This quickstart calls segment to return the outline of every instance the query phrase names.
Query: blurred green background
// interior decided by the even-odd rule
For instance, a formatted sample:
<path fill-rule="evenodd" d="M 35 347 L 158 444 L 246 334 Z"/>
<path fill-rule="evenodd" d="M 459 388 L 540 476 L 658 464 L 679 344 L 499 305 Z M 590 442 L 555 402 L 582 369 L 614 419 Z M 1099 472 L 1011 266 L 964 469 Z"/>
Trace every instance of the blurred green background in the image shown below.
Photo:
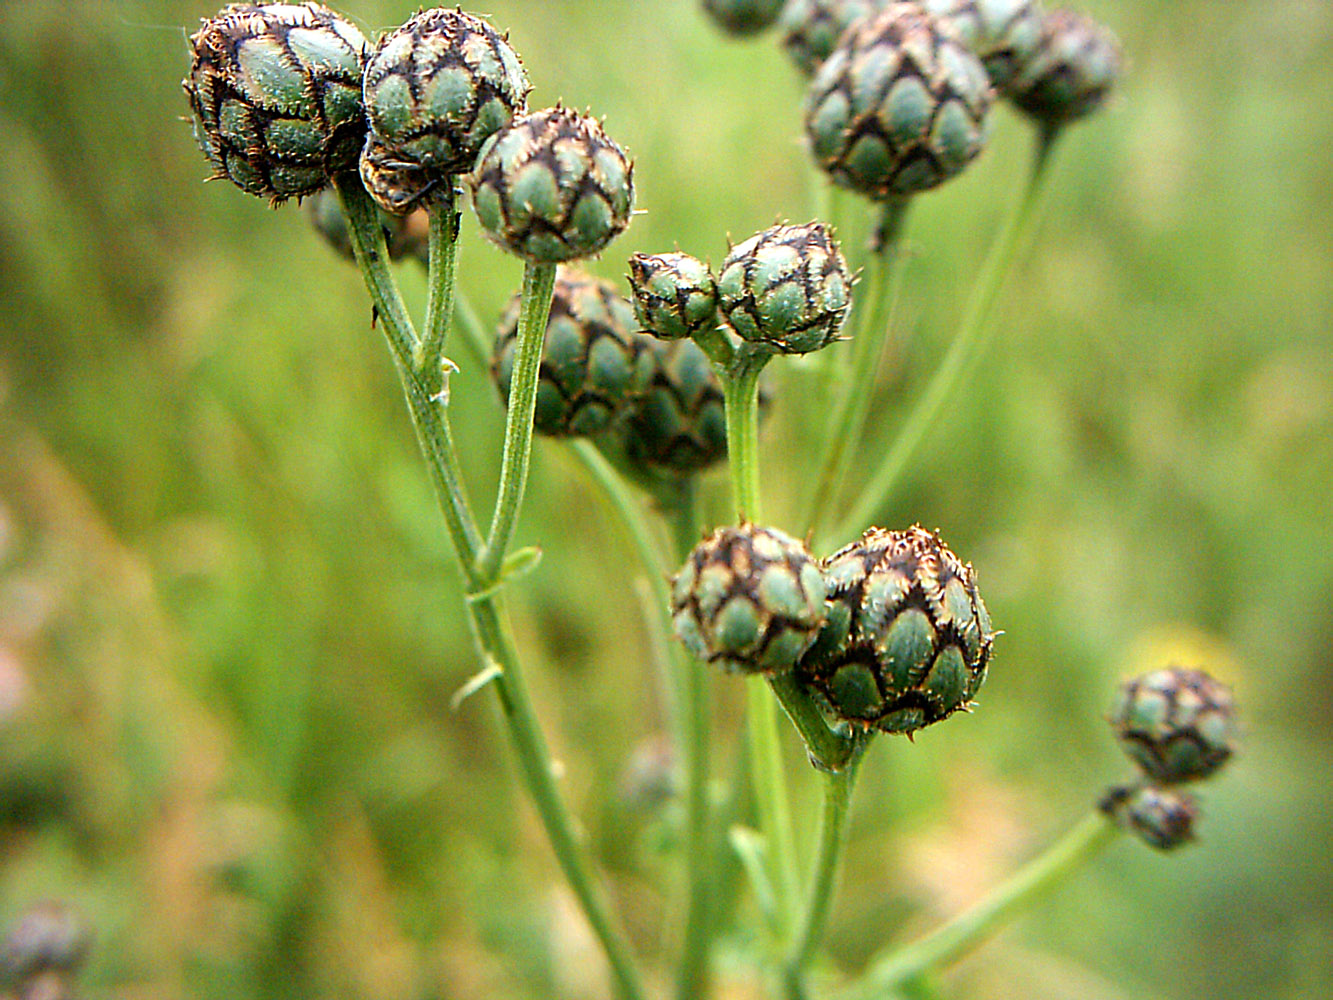
<path fill-rule="evenodd" d="M 0 5 L 0 921 L 42 898 L 64 899 L 86 914 L 98 937 L 83 984 L 89 997 L 338 998 L 602 997 L 605 979 L 514 775 L 489 694 L 450 710 L 450 695 L 475 670 L 456 576 L 388 359 L 357 273 L 313 238 L 304 215 L 211 183 L 182 117 L 186 38 L 210 2 L 38 2 Z M 1054 837 L 1127 769 L 1100 720 L 1119 678 L 1171 658 L 1208 666 L 1238 691 L 1245 751 L 1204 793 L 1202 842 L 1168 858 L 1129 841 L 943 979 L 947 996 L 985 998 L 1313 998 L 1333 992 L 1329 782 L 1333 595 L 1333 104 L 1333 6 L 1321 0 L 1088 0 L 1085 9 L 1116 29 L 1129 55 L 1125 81 L 1109 111 L 1072 130 L 1058 151 L 1039 238 L 1005 295 L 994 345 L 879 520 L 935 526 L 974 565 L 1003 638 L 978 711 L 908 741 L 879 740 L 861 778 L 846 876 L 829 935 L 828 967 L 854 972 L 883 942 L 912 935 L 964 905 Z M 801 82 L 770 35 L 745 44 L 723 39 L 686 0 L 490 0 L 483 11 L 510 34 L 536 85 L 531 101 L 589 107 L 636 157 L 641 215 L 594 270 L 617 279 L 630 252 L 680 248 L 720 261 L 727 238 L 813 212 L 815 181 L 800 139 Z M 600 498 L 559 445 L 539 441 L 519 542 L 541 544 L 546 558 L 514 595 L 520 639 L 564 782 L 638 946 L 661 976 L 678 936 L 680 893 L 669 819 L 623 802 L 624 765 L 663 725 L 628 545 Z M 897 348 L 880 386 L 869 462 L 942 352 L 972 277 L 1024 174 L 1029 130 L 1005 108 L 985 158 L 914 210 Z M 802 370 L 789 364 L 772 381 L 776 405 L 761 442 L 771 520 L 795 532 L 792 498 L 817 461 L 801 429 Z M 500 411 L 484 373 L 469 365 L 454 381 L 455 419 L 474 496 L 488 503 L 499 452 Z M 479 240 L 467 217 L 461 285 L 490 321 L 520 279 L 519 266 Z M 340 6 L 370 34 L 402 22 L 416 4 L 346 0 Z M 740 933 L 719 961 L 726 997 L 757 996 Z M 719 769 L 739 725 L 737 686 L 716 678 Z M 786 745 L 801 816 L 813 827 L 815 787 L 791 733 Z M 401 267 L 410 302 L 423 303 L 421 269 Z"/>

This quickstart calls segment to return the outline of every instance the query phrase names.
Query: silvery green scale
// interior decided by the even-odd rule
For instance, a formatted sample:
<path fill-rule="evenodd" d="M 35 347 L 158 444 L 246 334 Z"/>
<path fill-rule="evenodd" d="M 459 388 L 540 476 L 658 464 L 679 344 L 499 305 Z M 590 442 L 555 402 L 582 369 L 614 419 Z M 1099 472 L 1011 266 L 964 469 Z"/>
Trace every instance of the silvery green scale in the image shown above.
<path fill-rule="evenodd" d="M 327 185 L 331 175 L 356 168 L 366 129 L 361 93 L 362 66 L 367 43 L 357 26 L 317 3 L 230 4 L 189 38 L 193 64 L 183 84 L 191 107 L 195 139 L 215 170 L 215 176 L 225 177 L 245 191 L 277 202 L 314 193 Z"/>
<path fill-rule="evenodd" d="M 693 341 L 686 339 L 669 341 L 649 340 L 656 364 L 646 390 L 630 409 L 623 430 L 624 453 L 631 466 L 653 473 L 679 477 L 695 474 L 726 459 L 727 451 L 726 426 L 723 387 L 709 359 Z"/>
<path fill-rule="evenodd" d="M 1119 42 L 1109 30 L 1091 19 L 1067 10 L 1056 10 L 1045 15 L 1040 45 L 1029 61 L 1006 86 L 1004 94 L 1013 104 L 1032 118 L 1051 126 L 1058 126 L 1089 115 L 1103 105 L 1119 76 L 1122 60 Z"/>
<path fill-rule="evenodd" d="M 950 24 L 970 50 L 982 61 L 993 84 L 1002 89 L 1032 58 L 1041 43 L 1043 24 L 1042 14 L 1036 0 L 922 0 L 922 5 L 926 10 Z"/>
<path fill-rule="evenodd" d="M 890 0 L 789 0 L 783 8 L 779 22 L 784 49 L 800 69 L 807 75 L 812 75 L 828 57 L 844 32 L 856 21 L 882 9 Z"/>
<path fill-rule="evenodd" d="M 694 549 L 672 583 L 672 615 L 676 634 L 697 658 L 736 672 L 770 674 L 788 671 L 814 639 L 824 621 L 825 587 L 818 565 L 802 543 L 777 530 L 745 523 L 717 529 Z"/>
<path fill-rule="evenodd" d="M 633 293 L 636 316 L 645 331 L 664 340 L 687 338 L 717 325 L 717 291 L 714 277 L 707 265 L 687 253 L 674 252 L 661 254 L 636 254 L 630 258 L 630 282 Z"/>
<path fill-rule="evenodd" d="M 838 339 L 851 304 L 851 277 L 845 259 L 826 226 L 816 221 L 801 226 L 781 225 L 763 231 L 733 247 L 722 264 L 717 281 L 719 308 L 723 319 L 741 339 L 787 354 L 803 354 L 821 349 Z"/>
<path fill-rule="evenodd" d="M 1229 689 L 1201 670 L 1169 666 L 1133 679 L 1123 685 L 1108 719 L 1127 755 L 1152 779 L 1160 783 L 1188 782 L 1208 777 L 1231 757 L 1235 742 L 1234 702 Z"/>
<path fill-rule="evenodd" d="M 822 562 L 828 594 L 828 619 L 816 642 L 797 665 L 797 679 L 838 720 L 864 729 L 908 734 L 970 706 L 987 673 L 994 635 L 990 618 L 978 592 L 971 567 L 958 559 L 935 534 L 915 526 L 902 532 L 874 528 Z"/>
<path fill-rule="evenodd" d="M 1101 802 L 1100 808 L 1123 828 L 1157 850 L 1168 851 L 1184 845 L 1194 839 L 1194 827 L 1198 814 L 1197 802 L 1194 797 L 1174 788 L 1163 788 L 1150 784 L 1145 784 L 1113 789 Z"/>
<path fill-rule="evenodd" d="M 914 3 L 895 3 L 876 15 L 854 23 L 810 82 L 804 123 L 814 161 L 838 184 L 877 200 L 901 199 L 935 187 L 958 174 L 980 154 L 988 137 L 992 87 L 984 66 L 953 31 Z"/>
<path fill-rule="evenodd" d="M 534 422 L 536 432 L 554 436 L 588 436 L 606 429 L 632 406 L 646 389 L 655 367 L 651 339 L 636 335 L 632 307 L 613 285 L 574 269 L 562 268 L 556 279 L 540 364 Z M 520 301 L 515 295 L 501 321 L 492 362 L 492 374 L 503 400 L 507 401 L 514 360 Z"/>
<path fill-rule="evenodd" d="M 609 139 L 597 120 L 559 106 L 520 117 L 493 135 L 484 146 L 470 178 L 475 212 L 486 236 L 504 249 L 532 263 L 558 263 L 597 254 L 628 225 L 633 202 L 632 164 L 623 150 Z"/>

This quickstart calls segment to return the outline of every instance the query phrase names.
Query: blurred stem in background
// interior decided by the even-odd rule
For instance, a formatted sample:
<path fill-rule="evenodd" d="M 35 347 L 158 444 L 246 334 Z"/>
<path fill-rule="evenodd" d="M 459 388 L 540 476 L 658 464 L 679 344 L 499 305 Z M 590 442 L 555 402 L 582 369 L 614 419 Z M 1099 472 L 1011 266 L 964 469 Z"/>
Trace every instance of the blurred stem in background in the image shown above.
<path fill-rule="evenodd" d="M 646 996 L 623 933 L 614 920 L 555 783 L 553 762 L 538 723 L 499 597 L 500 573 L 526 475 L 537 370 L 555 270 L 551 265 L 527 267 L 519 331 L 521 361 L 516 362 L 511 389 L 511 417 L 520 408 L 514 397 L 526 401 L 528 430 L 507 426 L 504 465 L 489 542 L 483 549 L 456 471 L 457 465 L 452 448 L 438 448 L 430 439 L 429 429 L 447 424 L 442 400 L 424 392 L 420 372 L 412 364 L 418 341 L 388 265 L 387 249 L 374 204 L 354 175 L 337 182 L 356 258 L 394 353 L 422 448 L 433 476 L 467 586 L 467 608 L 483 664 L 483 675 L 494 685 L 520 769 L 562 869 L 610 963 L 618 995 L 626 1000 L 645 1000 Z M 431 319 L 443 325 L 449 318 L 438 306 Z"/>

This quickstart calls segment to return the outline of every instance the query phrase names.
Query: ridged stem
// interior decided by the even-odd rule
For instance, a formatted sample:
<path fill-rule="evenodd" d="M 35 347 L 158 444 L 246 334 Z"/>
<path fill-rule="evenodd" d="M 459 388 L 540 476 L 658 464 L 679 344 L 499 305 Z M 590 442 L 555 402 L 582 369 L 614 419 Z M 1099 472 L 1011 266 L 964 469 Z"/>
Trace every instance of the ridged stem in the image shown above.
<path fill-rule="evenodd" d="M 562 870 L 604 950 L 621 1000 L 647 1000 L 630 955 L 626 939 L 612 917 L 555 783 L 553 762 L 541 732 L 522 674 L 516 650 L 503 615 L 498 595 L 493 591 L 468 599 L 467 610 L 483 665 L 499 669 L 492 681 L 507 724 L 506 728 L 524 780 Z M 469 592 L 474 594 L 488 582 L 478 574 L 476 561 L 482 543 L 457 476 L 457 461 L 442 400 L 426 392 L 413 369 L 416 336 L 387 262 L 387 252 L 374 205 L 354 174 L 335 179 L 355 253 L 399 371 L 413 421 Z"/>
<path fill-rule="evenodd" d="M 515 527 L 525 488 L 530 457 L 540 364 L 556 273 L 556 265 L 529 263 L 525 266 L 513 370 L 510 381 L 505 435 L 499 484 L 493 517 L 485 546 L 477 561 L 477 570 L 483 581 L 496 581 Z"/>
<path fill-rule="evenodd" d="M 895 277 L 903 270 L 898 264 L 902 233 L 911 201 L 899 198 L 886 204 L 878 231 L 878 245 L 868 264 L 869 276 L 856 291 L 856 314 L 849 363 L 842 388 L 824 439 L 823 457 L 803 524 L 814 530 L 828 513 L 833 512 L 844 481 L 856 454 L 876 383 L 876 373 L 890 327 L 889 319 L 896 286 Z"/>
<path fill-rule="evenodd" d="M 759 488 L 758 439 L 758 381 L 760 372 L 770 356 L 745 346 L 739 350 L 729 370 L 723 372 L 724 399 L 733 508 L 738 521 L 757 522 L 761 517 Z"/>
<path fill-rule="evenodd" d="M 842 1000 L 877 1000 L 895 995 L 905 984 L 955 962 L 1001 925 L 1045 897 L 1115 840 L 1119 830 L 1112 819 L 1098 810 L 1086 817 L 1048 850 L 1025 866 L 971 908 L 920 939 L 873 962 L 862 984 L 848 993 Z"/>
<path fill-rule="evenodd" d="M 770 689 L 761 676 L 748 677 L 747 704 L 747 731 L 752 778 L 760 831 L 765 838 L 768 873 L 775 899 L 776 931 L 780 942 L 785 942 L 790 934 L 794 918 L 795 902 L 799 889 L 799 874 L 785 773 L 782 764 L 776 708 Z"/>
<path fill-rule="evenodd" d="M 429 241 L 428 296 L 423 335 L 414 357 L 416 373 L 430 395 L 438 394 L 446 383 L 444 351 L 454 310 L 460 217 L 457 207 L 457 189 L 450 178 L 428 205 Z"/>
<path fill-rule="evenodd" d="M 1054 137 L 1053 133 L 1040 132 L 1026 188 L 987 256 L 964 311 L 957 334 L 940 365 L 916 403 L 876 469 L 832 534 L 834 538 L 847 537 L 859 532 L 873 518 L 884 499 L 890 496 L 906 466 L 974 359 L 983 349 L 993 308 L 1020 247 L 1026 244 L 1034 224 Z"/>
<path fill-rule="evenodd" d="M 815 866 L 801 922 L 786 959 L 783 971 L 788 1000 L 802 1000 L 805 996 L 804 973 L 823 936 L 831 908 L 833 894 L 846 840 L 847 817 L 861 754 L 856 752 L 843 770 L 823 775 L 823 801 Z"/>

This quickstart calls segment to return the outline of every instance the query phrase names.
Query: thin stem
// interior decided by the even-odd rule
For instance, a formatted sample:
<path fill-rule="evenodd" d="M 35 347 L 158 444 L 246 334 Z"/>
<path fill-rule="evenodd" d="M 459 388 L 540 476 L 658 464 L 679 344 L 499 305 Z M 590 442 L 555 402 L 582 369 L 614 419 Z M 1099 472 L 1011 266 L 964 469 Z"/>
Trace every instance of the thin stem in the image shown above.
<path fill-rule="evenodd" d="M 1001 925 L 1045 897 L 1114 841 L 1119 831 L 1113 820 L 1099 811 L 1086 817 L 1059 841 L 972 907 L 929 934 L 873 963 L 866 976 L 865 984 L 850 994 L 860 1000 L 867 1000 L 892 994 L 906 983 L 955 962 Z"/>
<path fill-rule="evenodd" d="M 428 274 L 428 294 L 424 334 L 414 357 L 415 369 L 424 387 L 432 395 L 441 391 L 445 381 L 447 365 L 443 354 L 454 309 L 460 215 L 457 206 L 457 189 L 451 177 L 439 188 L 440 194 L 431 199 L 428 207 L 430 264 Z"/>
<path fill-rule="evenodd" d="M 956 336 L 939 367 L 918 400 L 872 476 L 834 532 L 834 537 L 840 538 L 860 531 L 874 516 L 884 499 L 891 494 L 911 458 L 947 401 L 956 390 L 961 377 L 984 346 L 993 308 L 1020 247 L 1026 244 L 1034 224 L 1054 137 L 1050 132 L 1040 132 L 1026 189 L 989 252 L 967 304 Z"/>
<path fill-rule="evenodd" d="M 768 688 L 761 677 L 755 676 L 748 680 L 747 724 L 753 785 L 761 831 L 765 837 L 768 849 L 769 874 L 775 897 L 779 941 L 785 941 L 791 930 L 799 881 L 798 868 L 785 774 L 782 765 L 775 704 Z"/>
<path fill-rule="evenodd" d="M 824 515 L 833 511 L 840 490 L 855 456 L 877 380 L 876 375 L 890 327 L 889 319 L 897 285 L 896 280 L 902 271 L 899 261 L 902 235 L 910 200 L 896 200 L 887 204 L 878 232 L 879 245 L 868 265 L 869 277 L 857 291 L 856 322 L 846 381 L 826 433 L 822 459 L 804 524 L 815 529 Z"/>
<path fill-rule="evenodd" d="M 543 736 L 521 671 L 516 649 L 502 614 L 498 594 L 469 602 L 469 612 L 483 656 L 501 667 L 494 682 L 513 748 L 525 780 L 563 872 L 582 907 L 592 929 L 605 950 L 620 996 L 628 1000 L 645 1000 L 646 996 L 621 928 L 613 920 L 602 890 L 591 874 L 591 864 L 557 788 L 551 756 Z"/>
<path fill-rule="evenodd" d="M 447 411 L 417 379 L 412 361 L 418 340 L 388 263 L 388 255 L 376 208 L 355 173 L 335 178 L 335 188 L 341 200 L 351 241 L 376 313 L 381 322 L 405 390 L 418 440 L 425 456 L 437 497 L 469 590 L 477 583 L 472 563 L 482 543 L 460 478 Z"/>
<path fill-rule="evenodd" d="M 818 708 L 805 690 L 798 684 L 792 672 L 772 676 L 769 680 L 770 687 L 789 718 L 804 740 L 812 764 L 822 771 L 831 772 L 841 771 L 852 759 L 856 743 L 854 738 L 840 735 L 829 728 Z"/>
<path fill-rule="evenodd" d="M 758 380 L 761 369 L 768 359 L 768 354 L 751 351 L 747 346 L 738 352 L 730 371 L 723 373 L 724 400 L 727 428 L 727 440 L 734 512 L 738 520 L 757 521 L 760 517 L 758 439 Z"/>
<path fill-rule="evenodd" d="M 540 363 L 556 272 L 556 265 L 528 263 L 525 268 L 514 364 L 509 387 L 508 409 L 500 479 L 493 518 L 485 547 L 477 561 L 477 570 L 483 580 L 494 581 L 500 569 L 515 527 L 526 483 L 530 456 Z"/>
<path fill-rule="evenodd" d="M 799 1000 L 804 994 L 804 972 L 822 938 L 830 911 L 835 884 L 846 839 L 846 821 L 861 754 L 857 752 L 843 770 L 824 775 L 823 803 L 815 868 L 803 918 L 785 963 L 784 973 L 790 1000 Z"/>

